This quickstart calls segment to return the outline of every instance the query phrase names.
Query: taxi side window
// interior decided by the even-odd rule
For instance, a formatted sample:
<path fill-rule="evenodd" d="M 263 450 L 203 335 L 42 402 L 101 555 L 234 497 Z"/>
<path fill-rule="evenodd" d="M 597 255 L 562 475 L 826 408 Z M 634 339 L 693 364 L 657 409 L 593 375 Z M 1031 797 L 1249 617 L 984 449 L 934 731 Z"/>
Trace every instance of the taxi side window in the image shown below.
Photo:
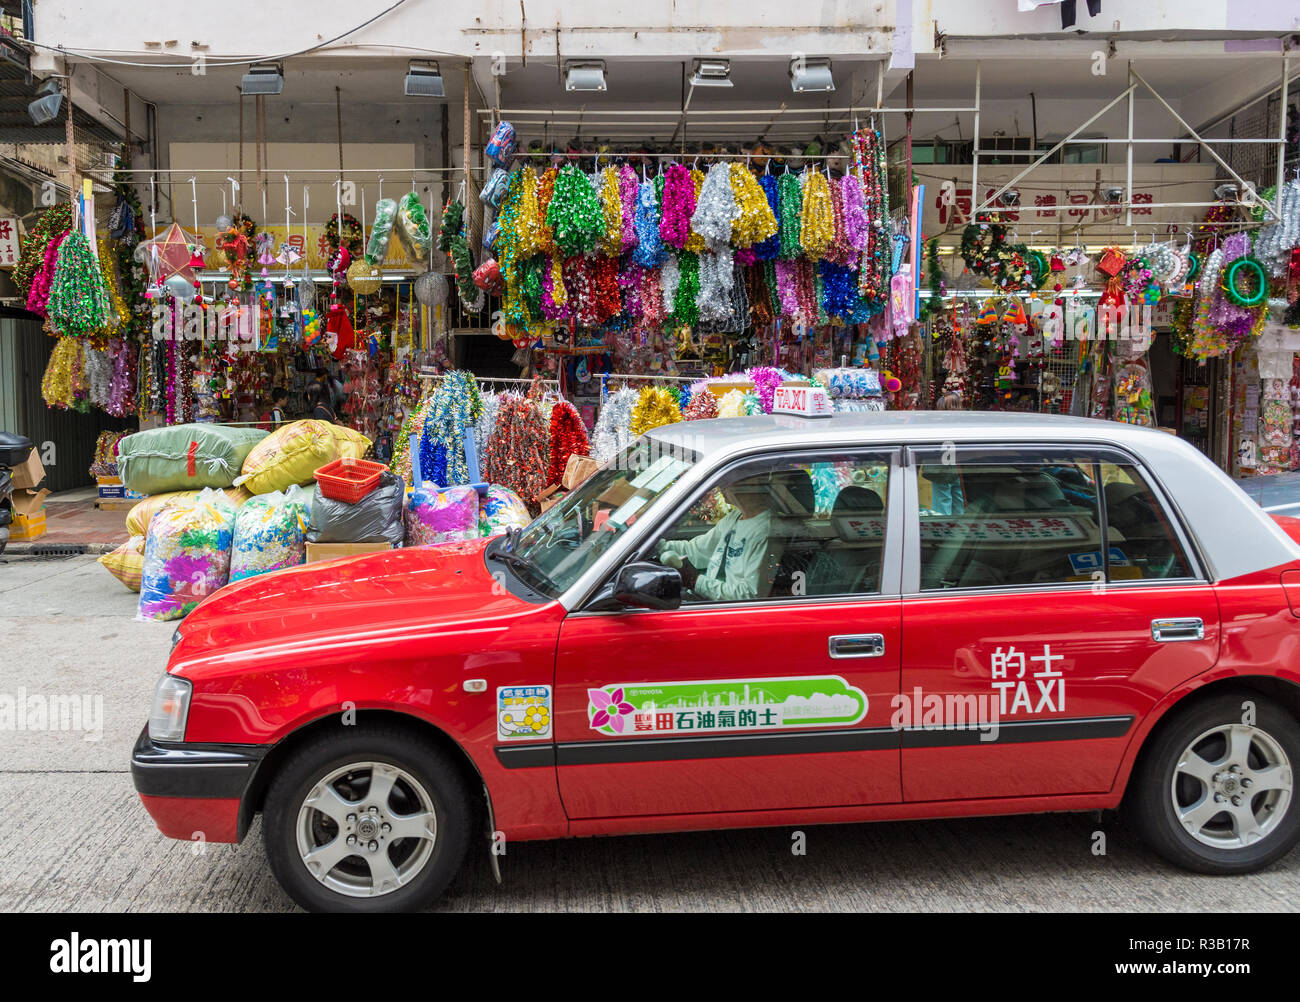
<path fill-rule="evenodd" d="M 1100 463 L 1101 477 L 1105 493 L 1110 573 L 1111 580 L 1186 578 L 1192 576 L 1189 562 L 1167 513 L 1139 471 L 1129 464 Z"/>
<path fill-rule="evenodd" d="M 662 536 L 653 549 L 655 560 L 683 570 L 683 604 L 876 594 L 880 589 L 889 469 L 888 456 L 831 456 L 825 460 L 769 459 L 747 463 L 728 472 Z"/>
<path fill-rule="evenodd" d="M 1060 456 L 1031 461 L 923 463 L 919 466 L 920 590 L 932 591 L 956 588 L 1049 585 L 1090 581 L 1102 570 L 1100 514 L 1096 483 L 1096 466 L 1087 456 Z"/>

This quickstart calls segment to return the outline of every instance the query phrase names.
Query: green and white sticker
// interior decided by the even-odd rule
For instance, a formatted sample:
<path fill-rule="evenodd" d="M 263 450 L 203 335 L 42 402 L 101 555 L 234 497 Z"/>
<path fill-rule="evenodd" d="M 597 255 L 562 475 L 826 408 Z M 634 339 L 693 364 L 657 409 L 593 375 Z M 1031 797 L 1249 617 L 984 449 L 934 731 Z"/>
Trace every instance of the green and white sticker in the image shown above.
<path fill-rule="evenodd" d="M 677 734 L 698 732 L 775 730 L 816 725 L 846 726 L 860 722 L 868 711 L 868 696 L 839 676 L 803 676 L 793 677 L 612 684 L 588 690 L 589 727 L 600 733 L 614 736 Z"/>

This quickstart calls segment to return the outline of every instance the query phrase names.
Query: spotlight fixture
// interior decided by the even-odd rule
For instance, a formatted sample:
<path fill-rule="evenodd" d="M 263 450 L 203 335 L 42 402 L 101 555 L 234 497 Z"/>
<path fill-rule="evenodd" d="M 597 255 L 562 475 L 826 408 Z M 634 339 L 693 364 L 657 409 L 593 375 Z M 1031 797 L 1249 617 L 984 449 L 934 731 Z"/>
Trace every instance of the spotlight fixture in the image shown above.
<path fill-rule="evenodd" d="M 790 61 L 789 75 L 793 92 L 822 92 L 833 91 L 835 87 L 829 58 L 808 58 L 797 56 Z"/>
<path fill-rule="evenodd" d="M 586 92 L 603 91 L 607 90 L 606 79 L 606 69 L 604 60 L 595 61 L 572 61 L 564 63 L 565 90 Z"/>
<path fill-rule="evenodd" d="M 1020 192 L 1016 189 L 1007 189 L 1000 197 L 1001 204 L 1008 207 L 1014 207 L 1020 205 Z"/>
<path fill-rule="evenodd" d="M 36 93 L 35 99 L 28 104 L 28 113 L 34 125 L 42 125 L 50 123 L 58 118 L 63 100 L 63 94 L 58 79 L 51 77 L 42 82 Z"/>
<path fill-rule="evenodd" d="M 1217 199 L 1222 200 L 1227 200 L 1236 198 L 1238 191 L 1238 186 L 1234 183 L 1229 182 L 1218 185 L 1214 188 L 1214 192 Z"/>
<path fill-rule="evenodd" d="M 408 64 L 408 71 L 404 79 L 404 95 L 410 97 L 431 97 L 440 98 L 445 97 L 444 82 L 437 62 L 428 60 L 411 60 Z"/>
<path fill-rule="evenodd" d="M 1104 201 L 1110 204 L 1117 204 L 1123 199 L 1124 193 L 1124 189 L 1120 187 L 1109 187 L 1102 190 L 1102 194 Z"/>
<path fill-rule="evenodd" d="M 728 59 L 699 59 L 694 61 L 690 81 L 691 87 L 732 87 L 733 83 L 729 77 L 730 65 Z"/>
<path fill-rule="evenodd" d="M 283 68 L 281 64 L 252 64 L 241 79 L 241 91 L 244 96 L 278 95 L 282 92 L 284 80 L 283 73 Z"/>

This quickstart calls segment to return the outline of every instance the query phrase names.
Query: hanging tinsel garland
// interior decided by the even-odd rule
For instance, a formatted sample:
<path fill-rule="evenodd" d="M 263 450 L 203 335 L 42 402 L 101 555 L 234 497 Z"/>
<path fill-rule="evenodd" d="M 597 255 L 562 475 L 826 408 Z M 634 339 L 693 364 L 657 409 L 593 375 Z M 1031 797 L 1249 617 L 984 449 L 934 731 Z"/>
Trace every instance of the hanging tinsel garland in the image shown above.
<path fill-rule="evenodd" d="M 434 392 L 421 430 L 420 445 L 420 467 L 423 478 L 443 487 L 469 483 L 469 473 L 465 458 L 465 443 L 468 431 L 473 429 L 481 414 L 481 401 L 476 380 L 472 374 L 458 369 L 445 374 Z"/>
<path fill-rule="evenodd" d="M 765 174 L 758 178 L 757 182 L 765 197 L 774 223 L 778 222 L 779 212 L 778 177 L 769 174 Z M 753 249 L 756 259 L 760 261 L 769 261 L 775 259 L 780 251 L 779 223 L 777 228 L 766 238 L 754 245 Z"/>
<path fill-rule="evenodd" d="M 45 210 L 22 243 L 18 260 L 11 275 L 13 283 L 24 298 L 28 294 L 33 277 L 44 265 L 49 243 L 69 230 L 73 220 L 70 203 L 61 202 Z"/>
<path fill-rule="evenodd" d="M 52 290 L 59 252 L 71 231 L 69 230 L 50 240 L 46 245 L 41 266 L 33 276 L 29 287 L 25 304 L 28 311 L 42 316 L 46 314 L 50 295 Z"/>
<path fill-rule="evenodd" d="M 612 167 L 606 167 L 600 173 L 599 197 L 604 221 L 604 228 L 597 245 L 599 253 L 607 256 L 618 257 L 623 251 L 623 206 L 618 172 Z"/>
<path fill-rule="evenodd" d="M 641 390 L 631 416 L 630 428 L 633 436 L 639 436 L 655 428 L 681 421 L 682 417 L 675 400 L 667 390 L 661 387 L 650 386 Z"/>
<path fill-rule="evenodd" d="M 638 264 L 648 268 L 659 268 L 665 261 L 667 253 L 663 247 L 659 229 L 660 220 L 659 207 L 653 183 L 643 181 L 639 187 L 635 221 L 638 243 L 633 253 L 633 260 Z"/>
<path fill-rule="evenodd" d="M 586 253 L 594 248 L 604 231 L 604 217 L 600 202 L 585 174 L 570 163 L 562 168 L 555 180 L 554 193 L 546 211 L 546 221 L 554 234 L 555 242 L 565 256 Z"/>
<path fill-rule="evenodd" d="M 42 380 L 42 395 L 47 405 L 61 409 L 72 409 L 76 404 L 81 355 L 83 342 L 74 336 L 57 339 Z"/>
<path fill-rule="evenodd" d="M 666 169 L 659 232 L 665 245 L 678 250 L 685 249 L 692 230 L 692 217 L 696 207 L 695 192 L 689 169 L 683 165 L 673 164 Z"/>
<path fill-rule="evenodd" d="M 562 400 L 553 407 L 550 418 L 549 437 L 549 457 L 547 485 L 560 483 L 569 458 L 574 455 L 587 456 L 590 448 L 587 434 L 578 411 L 568 400 Z"/>
<path fill-rule="evenodd" d="M 805 172 L 802 184 L 802 192 L 800 222 L 800 243 L 804 255 L 811 260 L 820 259 L 830 246 L 834 238 L 834 222 L 832 201 L 828 181 L 821 171 L 814 169 Z"/>
<path fill-rule="evenodd" d="M 802 191 L 798 175 L 790 173 L 782 174 L 778 182 L 779 220 L 779 257 L 784 260 L 792 260 L 802 253 L 800 226 L 802 213 Z"/>
<path fill-rule="evenodd" d="M 733 226 L 741 213 L 730 180 L 730 165 L 725 163 L 715 163 L 706 174 L 699 199 L 690 222 L 691 229 L 700 235 L 709 249 L 719 249 L 730 244 Z"/>
<path fill-rule="evenodd" d="M 730 168 L 730 180 L 738 213 L 731 234 L 732 244 L 737 248 L 748 248 L 764 242 L 777 234 L 778 227 L 776 218 L 765 191 L 749 169 L 738 163 L 731 163 Z"/>
<path fill-rule="evenodd" d="M 635 437 L 631 431 L 631 416 L 638 399 L 636 391 L 623 387 L 609 394 L 601 406 L 591 441 L 592 447 L 591 456 L 601 462 L 607 462 L 618 455 L 631 444 Z"/>
<path fill-rule="evenodd" d="M 85 336 L 111 325 L 113 314 L 103 273 L 84 233 L 73 229 L 60 247 L 47 310 L 57 331 L 64 336 Z"/>
<path fill-rule="evenodd" d="M 535 402 L 515 393 L 504 393 L 498 398 L 496 426 L 483 451 L 483 472 L 491 483 L 500 484 L 516 492 L 529 505 L 535 507 L 546 480 L 548 465 L 548 429 Z"/>

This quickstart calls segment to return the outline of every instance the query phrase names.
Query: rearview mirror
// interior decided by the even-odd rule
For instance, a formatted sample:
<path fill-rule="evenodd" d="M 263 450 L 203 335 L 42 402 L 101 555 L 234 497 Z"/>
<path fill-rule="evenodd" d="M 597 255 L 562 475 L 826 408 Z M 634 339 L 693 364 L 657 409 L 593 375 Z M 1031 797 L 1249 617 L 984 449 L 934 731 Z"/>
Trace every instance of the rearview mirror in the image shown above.
<path fill-rule="evenodd" d="M 679 570 L 655 563 L 642 561 L 625 564 L 618 572 L 614 582 L 613 597 L 616 602 L 624 606 L 657 610 L 668 610 L 680 608 L 681 603 L 682 581 Z"/>

